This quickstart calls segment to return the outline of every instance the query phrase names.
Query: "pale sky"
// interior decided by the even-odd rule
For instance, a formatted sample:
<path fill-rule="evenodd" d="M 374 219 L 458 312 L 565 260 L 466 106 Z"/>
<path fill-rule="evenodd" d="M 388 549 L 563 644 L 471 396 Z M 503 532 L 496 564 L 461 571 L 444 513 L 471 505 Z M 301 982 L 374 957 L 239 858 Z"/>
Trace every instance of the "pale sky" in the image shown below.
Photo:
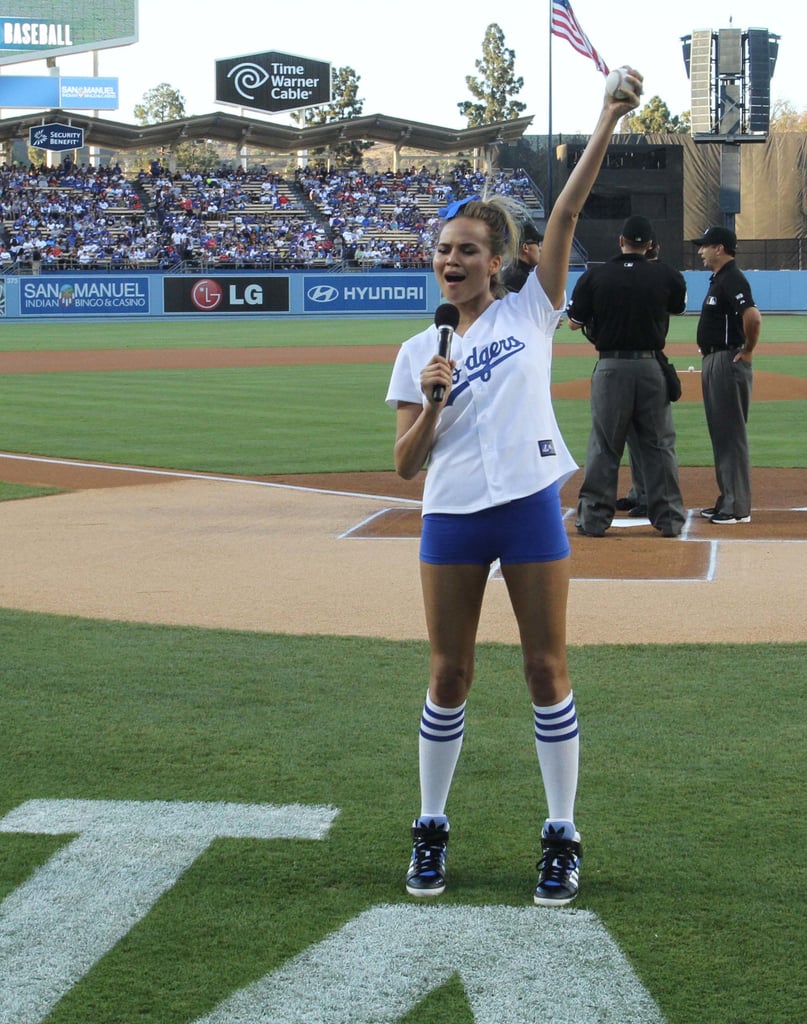
<path fill-rule="evenodd" d="M 133 122 L 133 108 L 147 90 L 165 81 L 183 95 L 189 116 L 236 109 L 215 103 L 215 60 L 270 50 L 294 54 L 353 68 L 358 75 L 364 114 L 383 114 L 454 128 L 467 126 L 456 104 L 471 97 L 464 80 L 467 75 L 479 76 L 474 62 L 481 57 L 485 28 L 495 21 L 504 32 L 506 46 L 516 52 L 515 70 L 525 81 L 517 98 L 526 104 L 525 115 L 535 115 L 529 134 L 547 133 L 549 104 L 549 0 L 499 5 L 473 0 L 458 4 L 415 5 L 404 2 L 375 5 L 347 4 L 338 0 L 306 0 L 272 4 L 244 0 L 139 0 L 139 43 L 99 53 L 98 75 L 120 78 L 121 109 L 100 116 Z M 651 0 L 643 4 L 616 4 L 595 0 L 573 0 L 574 13 L 592 43 L 610 67 L 631 63 L 645 75 L 645 100 L 658 94 L 675 115 L 691 108 L 690 84 L 685 71 L 680 38 L 700 29 L 763 28 L 782 37 L 771 87 L 772 100 L 789 100 L 799 111 L 807 109 L 807 8 L 800 3 L 708 2 L 701 0 Z M 566 40 L 552 37 L 552 131 L 589 134 L 600 110 L 603 80 L 592 61 L 578 54 Z M 92 57 L 88 54 L 59 59 L 62 75 L 92 75 Z M 43 61 L 3 67 L 2 74 L 45 74 Z M 287 125 L 289 114 L 253 114 L 248 115 Z"/>

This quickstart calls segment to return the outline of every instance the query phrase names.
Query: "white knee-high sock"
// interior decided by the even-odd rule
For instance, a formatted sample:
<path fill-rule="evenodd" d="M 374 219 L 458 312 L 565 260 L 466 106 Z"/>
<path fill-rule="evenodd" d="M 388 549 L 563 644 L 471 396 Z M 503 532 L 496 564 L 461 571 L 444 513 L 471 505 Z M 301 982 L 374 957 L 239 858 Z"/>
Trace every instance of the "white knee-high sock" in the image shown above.
<path fill-rule="evenodd" d="M 421 717 L 419 739 L 419 760 L 421 799 L 421 818 L 444 817 L 448 795 L 462 745 L 464 732 L 465 704 L 453 709 L 443 708 L 433 703 L 427 695 Z"/>
<path fill-rule="evenodd" d="M 579 730 L 573 694 L 554 706 L 540 707 L 533 704 L 536 748 L 548 806 L 548 816 L 549 820 L 574 822 L 574 807 L 578 781 L 579 763 Z"/>

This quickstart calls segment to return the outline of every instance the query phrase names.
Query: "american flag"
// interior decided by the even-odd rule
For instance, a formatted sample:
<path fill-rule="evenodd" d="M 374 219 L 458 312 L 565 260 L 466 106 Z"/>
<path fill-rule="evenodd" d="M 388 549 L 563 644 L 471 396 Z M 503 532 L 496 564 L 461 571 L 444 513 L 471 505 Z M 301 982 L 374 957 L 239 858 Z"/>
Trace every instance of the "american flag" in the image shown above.
<path fill-rule="evenodd" d="M 609 72 L 609 68 L 593 46 L 579 24 L 568 0 L 552 0 L 551 23 L 551 33 L 567 40 L 577 52 L 592 59 L 598 69 L 607 76 Z"/>

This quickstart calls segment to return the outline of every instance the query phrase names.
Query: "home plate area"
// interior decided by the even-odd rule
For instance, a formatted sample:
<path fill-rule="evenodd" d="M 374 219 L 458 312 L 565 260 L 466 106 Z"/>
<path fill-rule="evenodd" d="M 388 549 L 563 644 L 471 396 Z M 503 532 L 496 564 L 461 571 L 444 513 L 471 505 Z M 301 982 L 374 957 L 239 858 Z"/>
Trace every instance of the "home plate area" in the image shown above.
<path fill-rule="evenodd" d="M 697 508 L 689 510 L 682 536 L 676 539 L 662 538 L 647 519 L 615 518 L 604 538 L 581 537 L 574 527 L 574 509 L 565 508 L 565 520 L 571 547 L 571 577 L 578 580 L 709 580 L 713 574 L 716 542 L 795 540 L 807 541 L 807 508 L 777 509 L 753 509 L 751 523 L 728 526 L 715 525 L 701 517 Z M 419 507 L 387 507 L 348 530 L 341 536 L 356 539 L 412 539 L 420 536 L 421 512 Z M 492 577 L 500 575 L 497 568 Z"/>

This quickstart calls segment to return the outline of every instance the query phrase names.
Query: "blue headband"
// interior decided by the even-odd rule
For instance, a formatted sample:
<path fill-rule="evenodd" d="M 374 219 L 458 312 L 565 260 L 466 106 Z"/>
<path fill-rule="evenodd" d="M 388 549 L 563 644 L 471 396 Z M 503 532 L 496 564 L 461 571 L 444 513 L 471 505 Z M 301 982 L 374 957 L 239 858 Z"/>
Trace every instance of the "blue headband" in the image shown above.
<path fill-rule="evenodd" d="M 459 200 L 457 200 L 438 210 L 438 217 L 447 220 L 454 218 L 465 205 L 472 201 L 478 201 L 482 198 L 478 195 L 474 194 Z"/>

